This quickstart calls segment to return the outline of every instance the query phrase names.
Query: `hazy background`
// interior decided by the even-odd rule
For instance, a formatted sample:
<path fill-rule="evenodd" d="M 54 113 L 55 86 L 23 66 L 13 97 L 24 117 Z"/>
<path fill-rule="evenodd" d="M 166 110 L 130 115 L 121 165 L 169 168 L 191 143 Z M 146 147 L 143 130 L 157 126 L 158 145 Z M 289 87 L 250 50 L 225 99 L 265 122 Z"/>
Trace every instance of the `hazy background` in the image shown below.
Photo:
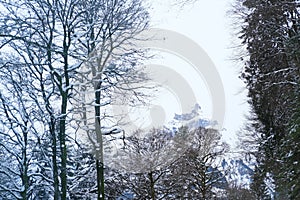
<path fill-rule="evenodd" d="M 154 0 L 152 3 L 153 7 L 151 11 L 152 21 L 151 26 L 155 28 L 162 28 L 172 30 L 185 35 L 194 41 L 205 50 L 216 66 L 222 79 L 226 97 L 226 112 L 224 124 L 223 139 L 234 146 L 237 141 L 237 133 L 242 126 L 245 120 L 245 114 L 247 114 L 248 108 L 246 101 L 246 90 L 242 81 L 238 78 L 241 67 L 233 59 L 235 54 L 232 33 L 232 20 L 228 14 L 232 1 L 228 0 L 216 0 L 206 1 L 200 0 L 195 3 L 183 6 L 175 6 L 173 1 L 168 0 L 164 1 Z M 165 65 L 171 67 L 183 75 L 184 78 L 190 83 L 197 97 L 198 102 L 201 106 L 204 118 L 209 118 L 212 112 L 212 108 L 210 96 L 208 92 L 207 87 L 201 77 L 193 77 L 195 74 L 190 66 L 182 60 L 173 55 L 169 56 L 161 62 Z M 166 108 L 167 116 L 172 116 L 175 114 L 168 108 Z M 162 106 L 166 105 L 165 100 L 169 98 L 161 96 L 161 100 Z M 178 108 L 174 105 L 174 111 Z"/>

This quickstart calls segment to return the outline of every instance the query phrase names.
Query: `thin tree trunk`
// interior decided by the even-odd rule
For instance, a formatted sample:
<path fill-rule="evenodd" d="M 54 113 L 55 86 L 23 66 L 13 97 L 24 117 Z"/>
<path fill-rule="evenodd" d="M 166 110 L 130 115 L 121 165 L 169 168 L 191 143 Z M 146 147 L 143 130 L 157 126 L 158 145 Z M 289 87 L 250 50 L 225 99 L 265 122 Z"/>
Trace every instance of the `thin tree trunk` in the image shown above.
<path fill-rule="evenodd" d="M 155 191 L 155 187 L 154 189 L 155 184 L 153 176 L 153 172 L 152 171 L 147 175 L 149 175 L 150 183 L 150 194 L 151 192 L 150 196 L 151 194 L 151 199 L 154 200 L 155 200 L 156 196 Z"/>
<path fill-rule="evenodd" d="M 66 123 L 66 119 L 67 101 L 67 95 L 65 94 L 62 95 L 61 116 L 62 115 L 60 119 L 60 135 L 59 133 L 61 156 L 61 171 L 60 175 L 61 181 L 61 198 L 62 200 L 66 200 L 67 188 L 67 170 L 66 168 L 67 158 L 66 139 L 65 129 Z"/>
<path fill-rule="evenodd" d="M 23 200 L 27 200 L 27 195 L 29 187 L 28 170 L 27 150 L 27 130 L 25 130 L 23 131 L 24 141 L 24 146 L 22 148 L 22 170 L 21 174 L 22 184 L 23 188 L 21 194 Z M 27 127 L 27 123 L 25 123 L 26 129 Z"/>
<path fill-rule="evenodd" d="M 61 161 L 61 175 L 60 173 L 61 181 L 61 200 L 66 200 L 67 198 L 67 157 L 66 136 L 66 117 L 67 113 L 68 97 L 68 92 L 70 84 L 70 81 L 68 69 L 69 65 L 68 60 L 68 52 L 70 44 L 70 33 L 66 26 L 63 27 L 64 31 L 63 49 L 64 69 L 64 79 L 65 83 L 63 83 L 61 78 L 60 86 L 61 100 L 61 106 L 60 127 L 60 139 Z"/>
<path fill-rule="evenodd" d="M 96 102 L 95 109 L 95 129 L 97 141 L 96 152 L 96 160 L 97 180 L 97 199 L 100 200 L 104 200 L 105 196 L 104 183 L 104 172 L 103 153 L 103 141 L 101 129 L 100 109 L 101 87 L 101 75 L 99 81 L 99 82 L 95 89 L 95 104 Z"/>
<path fill-rule="evenodd" d="M 53 119 L 51 119 L 50 132 L 50 133 L 52 137 L 52 156 L 53 174 L 53 178 L 54 196 L 54 200 L 58 200 L 59 198 L 59 192 L 60 194 L 59 187 L 58 173 L 57 158 L 57 141 L 55 131 L 55 123 Z"/>
<path fill-rule="evenodd" d="M 59 184 L 59 180 L 58 175 L 59 177 L 58 169 L 59 167 L 57 161 L 58 152 L 57 151 L 57 147 L 56 126 L 56 120 L 52 109 L 50 105 L 49 98 L 47 97 L 45 88 L 44 84 L 42 84 L 43 77 L 42 73 L 40 73 L 41 87 L 43 95 L 43 98 L 46 104 L 46 109 L 51 118 L 50 121 L 49 126 L 50 134 L 52 141 L 52 148 L 51 146 L 52 151 L 52 155 L 53 175 L 53 180 L 54 196 L 54 200 L 59 200 L 60 192 Z M 52 21 L 52 23 L 48 25 L 50 29 L 49 34 L 49 40 L 47 46 L 47 55 L 48 65 L 49 69 L 54 70 L 53 66 L 52 65 L 52 55 L 53 35 L 55 24 L 55 10 L 53 9 L 51 13 Z M 52 74 L 51 80 L 52 79 L 53 81 L 56 77 Z"/>

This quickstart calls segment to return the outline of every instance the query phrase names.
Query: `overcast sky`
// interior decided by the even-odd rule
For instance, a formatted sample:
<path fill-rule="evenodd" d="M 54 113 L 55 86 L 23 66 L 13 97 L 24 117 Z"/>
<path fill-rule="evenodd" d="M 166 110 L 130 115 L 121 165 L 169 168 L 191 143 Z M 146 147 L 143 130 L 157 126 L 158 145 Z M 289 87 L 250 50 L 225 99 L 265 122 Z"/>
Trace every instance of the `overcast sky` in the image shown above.
<path fill-rule="evenodd" d="M 192 5 L 187 5 L 182 8 L 176 7 L 170 5 L 170 0 L 164 1 L 154 0 L 154 6 L 152 10 L 152 27 L 168 29 L 181 33 L 190 38 L 203 48 L 213 61 L 222 79 L 226 97 L 226 113 L 224 125 L 223 137 L 229 143 L 234 144 L 237 140 L 236 134 L 243 124 L 245 120 L 245 114 L 247 114 L 248 108 L 246 101 L 246 91 L 243 82 L 238 78 L 239 74 L 240 68 L 236 63 L 232 61 L 233 49 L 231 30 L 230 25 L 231 21 L 226 12 L 230 7 L 230 0 L 212 0 L 208 1 L 200 0 Z M 197 97 L 202 108 L 204 117 L 209 116 L 212 109 L 211 100 L 206 88 L 202 84 L 203 80 L 199 77 L 199 84 L 193 84 Z M 199 91 L 199 87 L 194 87 L 196 85 L 202 85 L 203 88 Z M 183 67 L 178 65 L 173 68 L 179 71 L 178 68 Z M 173 65 L 166 61 L 165 65 Z M 180 63 L 179 59 L 177 57 L 177 63 Z M 188 75 L 184 78 L 189 79 Z M 193 72 L 191 71 L 190 75 L 192 76 Z"/>

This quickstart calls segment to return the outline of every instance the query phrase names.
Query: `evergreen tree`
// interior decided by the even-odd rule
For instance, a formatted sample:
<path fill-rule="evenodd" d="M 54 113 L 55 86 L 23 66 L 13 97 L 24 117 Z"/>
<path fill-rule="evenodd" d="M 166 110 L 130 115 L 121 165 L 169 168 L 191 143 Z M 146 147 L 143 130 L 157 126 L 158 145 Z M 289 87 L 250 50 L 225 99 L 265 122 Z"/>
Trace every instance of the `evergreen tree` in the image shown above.
<path fill-rule="evenodd" d="M 252 107 L 257 122 L 252 124 L 259 125 L 254 127 L 260 136 L 256 157 L 258 163 L 253 184 L 253 188 L 265 188 L 265 184 L 268 178 L 266 174 L 270 174 L 275 185 L 275 192 L 270 195 L 279 198 L 287 198 L 288 193 L 293 193 L 293 188 L 286 183 L 297 180 L 287 180 L 288 174 L 292 173 L 291 167 L 293 162 L 286 157 L 289 155 L 296 155 L 299 144 L 295 143 L 295 138 L 293 138 L 295 131 L 291 135 L 291 127 L 297 126 L 297 122 L 294 117 L 298 115 L 298 105 L 299 94 L 296 89 L 299 88 L 299 72 L 298 51 L 299 38 L 298 31 L 299 23 L 298 2 L 293 0 L 284 1 L 274 0 L 242 0 L 241 2 L 243 9 L 243 25 L 241 33 L 241 37 L 248 52 L 248 59 L 242 72 L 242 78 L 246 82 L 248 90 L 249 102 Z M 261 191 L 259 195 L 263 195 L 264 191 Z M 293 184 L 294 188 L 298 183 Z M 288 143 L 294 144 L 294 147 Z"/>

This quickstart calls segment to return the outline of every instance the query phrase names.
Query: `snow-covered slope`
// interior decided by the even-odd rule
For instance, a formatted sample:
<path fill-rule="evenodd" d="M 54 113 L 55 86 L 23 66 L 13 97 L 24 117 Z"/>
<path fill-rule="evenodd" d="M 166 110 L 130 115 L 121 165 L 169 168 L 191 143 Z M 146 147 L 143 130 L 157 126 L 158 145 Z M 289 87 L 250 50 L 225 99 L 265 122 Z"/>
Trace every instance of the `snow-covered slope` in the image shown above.
<path fill-rule="evenodd" d="M 250 184 L 252 180 L 251 178 L 253 174 L 253 168 L 250 164 L 246 164 L 242 159 L 234 159 L 224 158 L 221 164 L 222 168 L 222 170 L 226 172 L 226 179 L 228 183 L 232 185 L 237 186 L 244 188 L 249 188 Z"/>

